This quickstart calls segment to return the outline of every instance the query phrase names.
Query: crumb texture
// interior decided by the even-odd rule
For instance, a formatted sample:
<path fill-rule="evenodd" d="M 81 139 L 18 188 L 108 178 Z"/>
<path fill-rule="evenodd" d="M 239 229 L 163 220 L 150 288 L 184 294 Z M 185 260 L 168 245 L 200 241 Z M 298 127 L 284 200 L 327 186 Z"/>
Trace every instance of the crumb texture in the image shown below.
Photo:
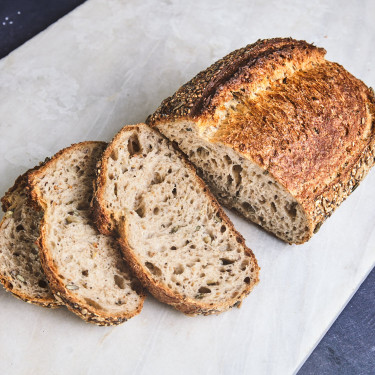
<path fill-rule="evenodd" d="M 171 144 L 157 133 L 144 125 L 126 128 L 117 136 L 110 147 L 111 151 L 105 161 L 106 167 L 101 169 L 105 179 L 102 198 L 104 209 L 115 224 L 127 243 L 135 263 L 153 284 L 158 286 L 169 294 L 176 296 L 187 305 L 195 303 L 205 305 L 213 310 L 222 304 L 228 304 L 227 308 L 239 301 L 247 294 L 258 279 L 258 269 L 255 259 L 221 209 L 206 192 L 207 188 L 197 177 L 194 171 L 174 149 Z"/>
<path fill-rule="evenodd" d="M 302 242 L 308 230 L 308 222 L 304 210 L 294 197 L 279 183 L 275 180 L 269 172 L 247 159 L 241 156 L 229 147 L 221 146 L 206 140 L 194 133 L 197 131 L 194 123 L 182 121 L 169 126 L 167 125 L 161 128 L 162 132 L 169 138 L 174 140 L 187 155 L 189 159 L 199 168 L 199 172 L 208 183 L 211 190 L 218 198 L 221 203 L 236 210 L 245 217 L 262 226 L 267 230 L 274 233 L 287 242 Z"/>
<path fill-rule="evenodd" d="M 58 304 L 53 295 L 50 289 L 42 268 L 39 256 L 39 250 L 36 242 L 39 235 L 39 227 L 42 217 L 42 213 L 35 210 L 28 204 L 27 196 L 25 188 L 25 176 L 21 176 L 17 181 L 15 186 L 6 195 L 2 200 L 6 209 L 4 217 L 0 225 L 0 278 L 7 290 L 11 291 L 15 295 L 26 301 L 46 306 L 55 306 Z"/>
<path fill-rule="evenodd" d="M 31 181 L 33 189 L 44 209 L 44 223 L 41 240 L 47 274 L 53 279 L 53 284 L 58 292 L 65 298 L 73 309 L 78 309 L 80 315 L 88 320 L 90 312 L 96 315 L 95 320 L 100 322 L 107 318 L 128 318 L 140 311 L 143 301 L 143 296 L 139 293 L 138 282 L 131 274 L 127 265 L 123 260 L 116 241 L 112 238 L 100 234 L 93 224 L 90 212 L 90 203 L 93 192 L 93 180 L 95 176 L 95 166 L 105 148 L 105 144 L 96 142 L 86 142 L 68 148 L 55 157 L 43 168 L 34 175 Z"/>

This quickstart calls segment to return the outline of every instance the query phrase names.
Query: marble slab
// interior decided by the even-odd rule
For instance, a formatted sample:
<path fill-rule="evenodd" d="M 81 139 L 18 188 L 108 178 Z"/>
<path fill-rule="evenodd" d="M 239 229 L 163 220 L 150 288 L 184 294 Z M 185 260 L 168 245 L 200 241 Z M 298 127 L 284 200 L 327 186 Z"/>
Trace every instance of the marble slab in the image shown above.
<path fill-rule="evenodd" d="M 124 124 L 144 121 L 162 100 L 199 71 L 232 50 L 261 38 L 288 36 L 307 40 L 327 49 L 329 59 L 339 62 L 370 86 L 375 84 L 374 25 L 375 3 L 370 0 L 361 2 L 316 0 L 308 2 L 294 1 L 180 1 L 90 0 L 0 61 L 0 194 L 4 193 L 20 173 L 63 147 L 82 140 L 109 140 Z M 261 283 L 245 301 L 242 307 L 217 316 L 189 318 L 149 297 L 141 314 L 119 327 L 98 327 L 86 324 L 64 309 L 51 311 L 22 303 L 0 289 L 0 374 L 290 374 L 296 371 L 342 309 L 375 263 L 375 170 L 309 242 L 300 246 L 288 246 L 230 212 L 231 218 L 257 256 L 261 267 Z"/>

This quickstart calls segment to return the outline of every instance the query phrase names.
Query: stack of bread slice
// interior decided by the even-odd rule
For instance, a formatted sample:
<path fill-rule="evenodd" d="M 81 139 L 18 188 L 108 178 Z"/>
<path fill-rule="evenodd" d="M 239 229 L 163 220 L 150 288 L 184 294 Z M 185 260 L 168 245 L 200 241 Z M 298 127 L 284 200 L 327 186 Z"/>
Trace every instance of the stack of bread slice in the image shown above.
<path fill-rule="evenodd" d="M 0 227 L 0 259 L 2 280 L 7 289 L 25 301 L 51 307 L 63 305 L 86 321 L 101 325 L 114 325 L 124 322 L 141 311 L 145 295 L 142 285 L 160 300 L 189 315 L 218 313 L 239 304 L 258 281 L 258 266 L 253 254 L 201 179 L 197 176 L 193 167 L 173 145 L 156 131 L 144 124 L 127 126 L 117 135 L 109 146 L 101 142 L 84 142 L 70 146 L 19 178 L 3 199 L 6 213 Z M 93 196 L 93 182 L 97 180 L 92 210 L 90 206 Z"/>

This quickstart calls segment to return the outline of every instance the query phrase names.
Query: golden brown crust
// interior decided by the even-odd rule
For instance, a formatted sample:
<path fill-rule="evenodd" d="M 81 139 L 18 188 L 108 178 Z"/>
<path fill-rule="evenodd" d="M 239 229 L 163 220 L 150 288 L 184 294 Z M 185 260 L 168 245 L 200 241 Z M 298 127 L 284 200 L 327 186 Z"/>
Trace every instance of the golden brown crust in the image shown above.
<path fill-rule="evenodd" d="M 48 219 L 45 213 L 41 227 L 41 231 L 38 244 L 40 249 L 40 253 L 42 266 L 50 286 L 57 300 L 65 304 L 67 308 L 87 322 L 93 323 L 102 326 L 118 325 L 124 322 L 134 316 L 140 313 L 142 309 L 145 296 L 141 291 L 138 293 L 142 299 L 136 311 L 129 313 L 124 313 L 120 315 L 116 315 L 104 312 L 90 305 L 86 302 L 78 298 L 67 289 L 59 276 L 59 272 L 54 263 L 50 253 L 46 242 L 47 226 Z M 46 204 L 41 198 L 41 194 L 36 182 L 41 178 L 47 168 L 53 168 L 53 166 L 60 158 L 64 158 L 67 153 L 71 153 L 80 148 L 86 145 L 90 145 L 94 144 L 101 145 L 103 149 L 107 146 L 105 142 L 94 142 L 88 141 L 72 145 L 60 151 L 39 169 L 29 175 L 28 182 L 31 197 L 42 209 L 46 209 Z"/>
<path fill-rule="evenodd" d="M 373 140 L 375 136 L 375 100 L 373 91 L 345 70 L 341 65 L 324 60 L 325 51 L 303 41 L 298 41 L 288 38 L 261 41 L 232 53 L 199 74 L 171 97 L 165 100 L 148 122 L 153 126 L 186 118 L 196 123 L 202 133 L 214 127 L 206 137 L 210 142 L 228 146 L 266 170 L 285 188 L 289 191 L 305 210 L 310 225 L 303 241 L 308 240 L 321 224 L 350 193 L 375 162 L 368 155 L 373 154 Z M 354 182 L 352 173 L 360 163 L 364 172 Z M 329 210 L 318 207 L 329 200 Z M 361 158 L 370 158 L 365 166 L 360 162 Z M 216 84 L 217 78 L 220 74 L 224 77 Z M 232 70 L 230 76 L 221 73 Z M 243 65 L 238 68 L 239 59 Z M 180 107 L 175 103 L 184 103 Z"/>
<path fill-rule="evenodd" d="M 48 308 L 56 308 L 61 305 L 52 295 L 50 298 L 38 297 L 34 297 L 27 294 L 22 291 L 22 290 L 14 288 L 14 286 L 11 278 L 3 274 L 0 274 L 0 282 L 8 292 L 12 293 L 16 297 L 20 299 L 25 302 Z M 39 167 L 34 167 L 18 177 L 12 187 L 8 189 L 4 196 L 1 198 L 2 208 L 4 212 L 11 210 L 17 206 L 18 202 L 17 197 L 21 192 L 25 190 L 27 184 L 27 180 L 28 174 L 37 169 Z M 0 223 L 0 231 L 4 223 L 5 218 L 4 217 Z"/>
<path fill-rule="evenodd" d="M 183 160 L 194 175 L 197 182 L 203 189 L 204 193 L 215 208 L 216 215 L 234 232 L 239 246 L 242 246 L 247 254 L 252 260 L 254 277 L 252 278 L 245 291 L 241 295 L 226 301 L 220 304 L 206 304 L 178 294 L 153 278 L 150 272 L 139 260 L 134 251 L 127 241 L 127 230 L 126 221 L 120 224 L 112 222 L 109 214 L 105 207 L 105 201 L 103 197 L 104 187 L 106 183 L 107 167 L 107 162 L 116 144 L 117 139 L 121 138 L 123 132 L 131 131 L 141 126 L 147 126 L 144 124 L 126 126 L 116 135 L 103 154 L 102 160 L 98 169 L 95 192 L 92 205 L 94 210 L 94 216 L 98 229 L 104 234 L 117 234 L 124 256 L 134 273 L 141 282 L 143 286 L 149 290 L 152 295 L 159 300 L 170 305 L 188 315 L 207 315 L 219 313 L 239 304 L 251 291 L 259 281 L 259 267 L 252 251 L 246 246 L 245 241 L 241 234 L 237 232 L 232 223 L 200 177 L 196 173 L 195 169 L 182 153 L 176 149 L 181 160 Z"/>
<path fill-rule="evenodd" d="M 303 41 L 297 41 L 290 38 L 273 38 L 275 39 L 260 40 L 243 48 L 234 51 L 218 61 L 205 70 L 200 73 L 190 81 L 185 84 L 172 96 L 164 100 L 156 111 L 147 119 L 147 123 L 152 125 L 160 121 L 176 119 L 183 117 L 197 117 L 205 113 L 214 111 L 216 105 L 211 101 L 224 90 L 228 84 L 243 82 L 247 83 L 257 78 L 254 74 L 261 72 L 264 74 L 273 71 L 276 65 L 282 64 L 281 60 L 288 59 L 297 61 L 304 56 L 310 57 L 312 56 L 316 59 L 322 58 L 325 53 L 324 49 L 315 47 Z"/>

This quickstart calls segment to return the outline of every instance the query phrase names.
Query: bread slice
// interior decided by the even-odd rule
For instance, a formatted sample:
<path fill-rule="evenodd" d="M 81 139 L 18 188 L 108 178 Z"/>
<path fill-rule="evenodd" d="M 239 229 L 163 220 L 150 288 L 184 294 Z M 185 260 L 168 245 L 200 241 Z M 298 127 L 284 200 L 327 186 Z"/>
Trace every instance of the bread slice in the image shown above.
<path fill-rule="evenodd" d="M 1 200 L 3 210 L 5 214 L 0 224 L 0 281 L 7 291 L 24 301 L 46 307 L 58 307 L 59 305 L 49 287 L 40 262 L 38 246 L 35 244 L 39 235 L 39 227 L 42 217 L 42 213 L 32 208 L 28 201 L 28 195 L 26 189 L 28 171 L 26 173 L 17 178 L 13 187 L 9 189 L 5 195 Z"/>
<path fill-rule="evenodd" d="M 119 132 L 105 151 L 99 167 L 96 192 L 93 199 L 94 214 L 101 233 L 110 234 L 117 233 L 125 257 L 137 276 L 153 295 L 158 299 L 189 315 L 218 313 L 239 304 L 258 281 L 258 266 L 252 251 L 246 247 L 244 239 L 234 228 L 230 221 L 193 168 L 184 158 L 164 137 L 144 124 L 126 126 Z"/>
<path fill-rule="evenodd" d="M 69 309 L 86 321 L 101 325 L 113 325 L 122 323 L 140 312 L 143 304 L 144 296 L 137 279 L 132 276 L 126 264 L 123 260 L 116 241 L 112 238 L 100 234 L 92 224 L 89 205 L 93 190 L 92 184 L 95 173 L 95 166 L 107 144 L 100 142 L 83 142 L 62 150 L 43 166 L 28 176 L 31 198 L 39 204 L 44 211 L 43 221 L 40 231 L 39 243 L 42 265 L 50 285 L 58 300 L 64 302 Z"/>
<path fill-rule="evenodd" d="M 374 92 L 340 66 L 324 59 L 325 50 L 302 41 L 279 38 L 259 41 L 244 48 L 234 51 L 199 74 L 164 101 L 154 114 L 148 118 L 147 122 L 177 144 L 194 164 L 220 202 L 235 210 L 288 243 L 303 243 L 316 233 L 322 224 L 358 185 L 373 165 L 375 158 L 375 103 Z"/>

